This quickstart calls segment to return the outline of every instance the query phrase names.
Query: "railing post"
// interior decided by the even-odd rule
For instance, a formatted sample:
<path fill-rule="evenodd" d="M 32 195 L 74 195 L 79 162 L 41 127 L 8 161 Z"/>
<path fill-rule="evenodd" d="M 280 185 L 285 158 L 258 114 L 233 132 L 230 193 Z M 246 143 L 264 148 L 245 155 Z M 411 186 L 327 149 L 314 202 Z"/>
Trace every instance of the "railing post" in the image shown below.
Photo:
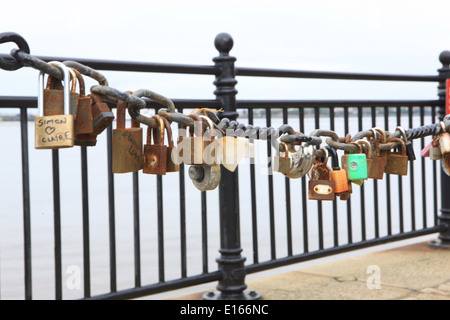
<path fill-rule="evenodd" d="M 440 232 L 437 240 L 430 242 L 429 246 L 434 247 L 450 249 L 450 197 L 446 196 L 450 189 L 450 177 L 441 169 L 441 206 L 439 218 L 439 223 L 444 227 Z M 450 51 L 444 51 L 440 54 L 439 59 L 443 66 L 442 68 L 438 69 L 439 75 L 446 79 L 441 82 L 439 83 L 438 90 L 439 99 L 442 100 L 448 99 L 446 96 L 446 81 L 444 81 L 450 77 Z M 439 121 L 441 121 L 446 114 L 445 107 L 445 102 L 444 106 L 440 108 L 438 113 Z"/>
<path fill-rule="evenodd" d="M 222 279 L 218 281 L 217 292 L 210 291 L 202 297 L 207 300 L 252 300 L 261 298 L 260 294 L 253 290 L 246 290 L 245 277 L 246 276 L 245 263 L 246 258 L 241 255 L 242 250 L 240 240 L 239 184 L 238 177 L 238 168 L 233 173 L 221 166 L 221 180 L 219 186 L 220 228 L 220 247 L 219 251 L 220 255 L 216 260 L 218 264 L 218 268 L 222 273 Z M 236 83 L 234 64 L 236 58 L 228 55 L 233 46 L 233 40 L 229 34 L 221 33 L 215 37 L 215 46 L 220 54 L 218 57 L 213 58 L 216 68 L 216 79 L 214 82 L 216 89 L 214 93 L 218 102 L 225 112 L 219 114 L 220 119 L 225 117 L 231 120 L 235 120 L 238 116 L 236 102 L 236 97 L 237 91 L 235 88 Z"/>

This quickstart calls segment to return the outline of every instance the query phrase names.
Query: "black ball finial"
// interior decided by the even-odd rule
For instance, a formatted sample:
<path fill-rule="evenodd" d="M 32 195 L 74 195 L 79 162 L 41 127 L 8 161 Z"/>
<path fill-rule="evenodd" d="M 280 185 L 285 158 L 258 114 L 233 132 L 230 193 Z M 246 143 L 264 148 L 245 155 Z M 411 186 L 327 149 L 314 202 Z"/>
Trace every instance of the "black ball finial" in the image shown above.
<path fill-rule="evenodd" d="M 448 67 L 450 63 L 450 51 L 444 51 L 439 55 L 439 59 L 440 61 L 443 65 Z"/>
<path fill-rule="evenodd" d="M 216 36 L 215 41 L 214 43 L 216 48 L 220 53 L 222 55 L 228 55 L 232 48 L 234 43 L 232 37 L 227 33 L 221 33 Z"/>

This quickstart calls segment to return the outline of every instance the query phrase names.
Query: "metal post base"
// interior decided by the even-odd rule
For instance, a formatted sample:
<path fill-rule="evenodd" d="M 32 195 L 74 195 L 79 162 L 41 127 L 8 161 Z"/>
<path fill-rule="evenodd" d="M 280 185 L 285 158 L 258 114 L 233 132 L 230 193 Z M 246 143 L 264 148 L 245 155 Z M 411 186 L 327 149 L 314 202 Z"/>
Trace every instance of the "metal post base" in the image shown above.
<path fill-rule="evenodd" d="M 445 249 L 450 250 L 450 243 L 445 241 L 443 241 L 440 239 L 436 240 L 433 240 L 430 242 L 428 244 L 429 247 L 434 248 Z"/>
<path fill-rule="evenodd" d="M 203 295 L 203 300 L 258 300 L 262 299 L 262 298 L 261 294 L 254 290 L 246 290 L 241 293 L 233 294 L 226 294 L 219 291 L 211 291 Z"/>

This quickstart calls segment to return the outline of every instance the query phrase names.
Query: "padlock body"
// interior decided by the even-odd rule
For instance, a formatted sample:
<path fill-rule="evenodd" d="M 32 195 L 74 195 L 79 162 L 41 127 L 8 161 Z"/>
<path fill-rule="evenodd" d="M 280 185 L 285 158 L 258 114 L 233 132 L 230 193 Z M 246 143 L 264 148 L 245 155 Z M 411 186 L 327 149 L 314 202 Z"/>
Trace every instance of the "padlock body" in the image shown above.
<path fill-rule="evenodd" d="M 91 147 L 96 145 L 97 141 L 97 135 L 91 134 L 76 134 L 74 140 L 74 145 L 78 146 L 82 146 Z"/>
<path fill-rule="evenodd" d="M 167 156 L 167 146 L 160 144 L 153 145 L 145 144 L 144 147 L 143 173 L 147 174 L 164 175 L 166 174 Z"/>
<path fill-rule="evenodd" d="M 380 156 L 373 156 L 372 159 L 370 168 L 368 171 L 368 178 L 373 179 L 383 179 L 384 175 L 384 170 L 386 163 L 386 159 Z"/>
<path fill-rule="evenodd" d="M 330 180 L 319 180 L 311 179 L 309 181 L 308 196 L 310 200 L 334 200 L 335 196 L 335 186 L 334 181 Z"/>
<path fill-rule="evenodd" d="M 180 159 L 179 159 L 176 147 L 172 146 L 167 146 L 167 154 L 166 159 L 167 157 L 166 164 L 166 172 L 178 172 L 179 170 Z"/>
<path fill-rule="evenodd" d="M 430 160 L 440 160 L 442 159 L 442 155 L 440 147 L 438 142 L 434 143 L 432 143 L 432 145 L 430 149 L 429 156 Z"/>
<path fill-rule="evenodd" d="M 44 94 L 44 116 L 60 115 L 64 114 L 64 91 L 56 89 L 44 89 L 43 96 Z M 77 107 L 79 96 L 80 95 L 74 92 L 70 92 L 70 105 L 69 110 L 74 119 L 76 119 L 77 111 Z"/>
<path fill-rule="evenodd" d="M 402 175 L 407 175 L 408 169 L 408 156 L 394 153 L 389 153 L 387 158 L 387 162 L 385 168 L 385 173 L 389 174 Z"/>
<path fill-rule="evenodd" d="M 77 116 L 74 122 L 74 127 L 75 135 L 93 133 L 93 121 L 91 101 L 90 97 L 84 97 L 79 97 L 78 102 L 77 112 Z"/>
<path fill-rule="evenodd" d="M 180 137 L 178 140 L 177 148 L 180 159 L 182 163 L 190 165 L 196 164 L 205 165 L 204 157 L 203 153 L 204 147 L 204 142 L 203 137 L 199 136 L 200 137 Z"/>
<path fill-rule="evenodd" d="M 291 165 L 291 161 L 289 157 L 282 156 L 278 155 L 277 155 L 275 156 L 274 157 L 274 171 L 279 172 L 285 175 L 289 175 L 291 170 L 290 171 Z"/>
<path fill-rule="evenodd" d="M 341 159 L 342 168 L 347 171 L 348 179 L 354 181 L 352 180 L 356 180 L 367 179 L 368 172 L 367 171 L 367 159 L 365 154 L 344 154 Z"/>
<path fill-rule="evenodd" d="M 113 129 L 112 146 L 112 169 L 113 173 L 123 173 L 139 171 L 143 168 L 143 156 L 142 145 L 143 141 L 142 134 L 142 128 L 127 128 L 123 129 Z"/>
<path fill-rule="evenodd" d="M 114 115 L 111 111 L 107 104 L 104 102 L 96 102 L 96 103 L 92 105 L 93 130 L 92 133 L 97 135 L 101 133 L 112 123 L 114 119 Z"/>
<path fill-rule="evenodd" d="M 331 180 L 333 180 L 335 187 L 334 192 L 335 190 L 336 195 L 338 195 L 344 192 L 348 192 L 348 181 L 347 174 L 346 170 L 342 169 L 338 170 L 335 170 L 331 171 Z"/>
<path fill-rule="evenodd" d="M 61 114 L 59 115 L 35 117 L 35 149 L 55 149 L 73 147 L 74 143 L 74 120 L 72 115 L 68 115 Z"/>

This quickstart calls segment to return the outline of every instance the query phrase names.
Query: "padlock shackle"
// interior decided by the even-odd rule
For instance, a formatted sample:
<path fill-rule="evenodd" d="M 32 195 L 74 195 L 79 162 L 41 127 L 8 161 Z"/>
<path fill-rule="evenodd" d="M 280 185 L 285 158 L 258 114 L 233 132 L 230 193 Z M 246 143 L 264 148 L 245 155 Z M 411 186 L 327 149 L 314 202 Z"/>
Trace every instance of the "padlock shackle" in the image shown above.
<path fill-rule="evenodd" d="M 395 142 L 399 143 L 401 150 L 401 154 L 402 156 L 406 156 L 406 146 L 405 142 L 401 139 L 400 138 L 396 138 L 390 137 L 388 140 L 388 142 Z M 394 148 L 394 145 L 393 146 Z"/>
<path fill-rule="evenodd" d="M 203 115 L 200 115 L 201 120 L 206 122 L 208 124 L 210 132 L 210 140 L 214 140 L 215 138 L 215 133 L 214 124 L 212 120 L 208 117 Z"/>
<path fill-rule="evenodd" d="M 79 93 L 80 97 L 85 97 L 85 83 L 82 74 L 77 70 L 73 68 L 68 69 L 75 73 L 79 88 Z"/>
<path fill-rule="evenodd" d="M 124 101 L 120 100 L 118 102 L 117 100 L 116 119 L 116 129 L 125 129 L 126 125 L 126 111 L 128 107 L 128 103 Z M 131 124 L 131 128 L 139 128 L 141 124 L 133 119 L 132 119 Z M 132 95 L 133 93 L 134 92 L 128 91 L 126 91 L 126 93 Z M 92 96 L 97 98 L 92 100 L 96 101 L 98 97 L 94 95 L 95 96 Z"/>
<path fill-rule="evenodd" d="M 64 95 L 64 114 L 70 114 L 70 73 L 69 68 L 62 63 L 57 61 L 53 61 L 48 64 L 55 66 L 60 69 L 63 74 L 64 78 L 63 77 L 64 85 L 63 89 Z M 38 95 L 38 112 L 39 116 L 44 116 L 44 78 L 45 72 L 41 71 L 39 75 L 39 79 L 38 88 L 39 88 Z"/>
<path fill-rule="evenodd" d="M 159 117 L 163 120 L 164 124 L 164 128 L 167 134 L 168 141 L 169 147 L 174 147 L 173 136 L 170 123 L 166 118 L 162 117 Z"/>
<path fill-rule="evenodd" d="M 332 169 L 335 170 L 340 170 L 339 161 L 336 149 L 332 147 L 329 145 L 325 145 L 325 149 L 327 150 L 328 154 L 328 156 L 330 156 L 332 160 Z"/>
<path fill-rule="evenodd" d="M 152 128 L 153 136 L 153 143 L 157 145 L 164 145 L 164 136 L 165 126 L 164 122 L 160 116 L 158 115 L 156 115 L 151 118 L 155 119 L 158 123 L 160 125 L 156 128 Z M 151 142 L 149 139 L 149 134 L 147 137 L 147 144 L 151 144 Z M 159 130 L 159 132 L 156 132 L 156 130 Z"/>

